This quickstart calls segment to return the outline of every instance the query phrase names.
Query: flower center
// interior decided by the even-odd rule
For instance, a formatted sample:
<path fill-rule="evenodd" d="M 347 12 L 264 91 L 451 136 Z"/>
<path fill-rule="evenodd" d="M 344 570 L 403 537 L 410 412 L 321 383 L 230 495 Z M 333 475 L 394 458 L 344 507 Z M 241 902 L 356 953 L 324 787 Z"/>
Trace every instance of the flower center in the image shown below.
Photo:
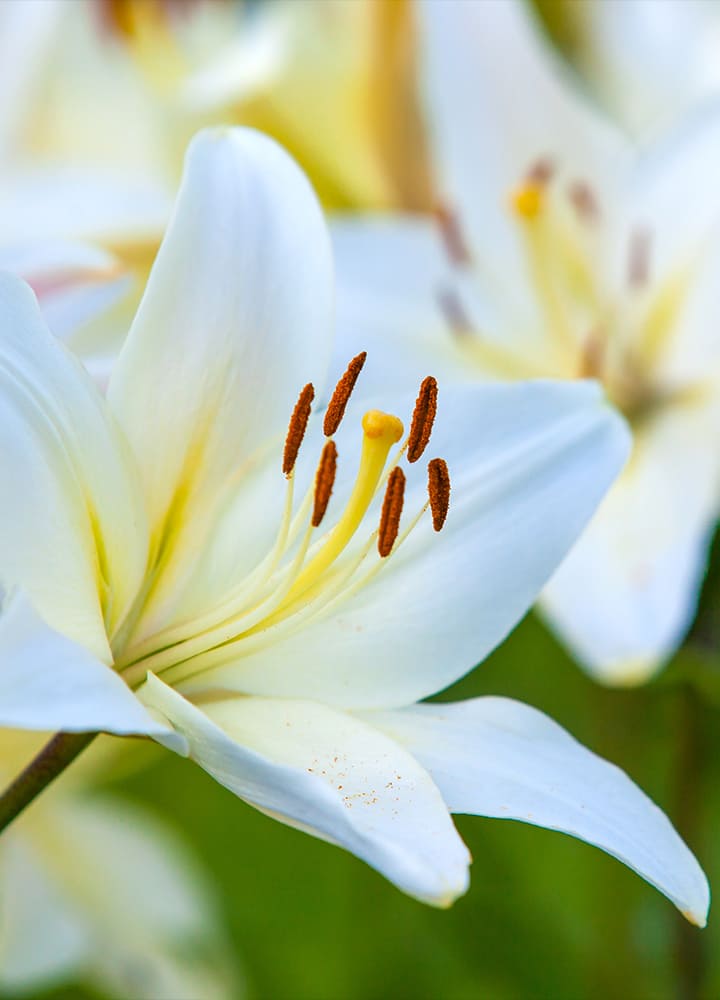
<path fill-rule="evenodd" d="M 320 453 L 312 484 L 295 510 L 294 495 L 297 460 L 305 438 L 315 392 L 311 384 L 302 389 L 289 423 L 282 458 L 282 471 L 286 478 L 286 498 L 274 545 L 255 570 L 209 613 L 156 634 L 129 649 L 115 665 L 132 687 L 142 682 L 150 669 L 172 684 L 255 652 L 292 632 L 365 586 L 399 548 L 429 508 L 436 532 L 442 529 L 449 508 L 450 482 L 446 463 L 437 457 L 428 464 L 427 498 L 406 527 L 402 525 L 406 476 L 399 463 L 405 458 L 411 466 L 421 458 L 429 442 L 437 409 L 437 384 L 433 377 L 426 378 L 421 385 L 412 416 L 410 430 L 402 445 L 404 426 L 397 416 L 369 409 L 361 419 L 362 445 L 356 476 L 345 505 L 328 531 L 322 532 L 336 482 L 338 451 L 334 438 L 366 357 L 362 354 L 353 359 L 337 385 L 324 416 L 323 431 L 326 439 Z M 383 494 L 379 520 L 368 530 L 363 530 L 370 516 L 371 504 Z"/>

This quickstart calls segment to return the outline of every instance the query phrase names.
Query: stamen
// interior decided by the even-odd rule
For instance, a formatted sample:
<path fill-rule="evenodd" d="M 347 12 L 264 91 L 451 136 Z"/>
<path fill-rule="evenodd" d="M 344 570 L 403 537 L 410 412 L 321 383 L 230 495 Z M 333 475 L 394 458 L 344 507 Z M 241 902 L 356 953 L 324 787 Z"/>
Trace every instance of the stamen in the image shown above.
<path fill-rule="evenodd" d="M 332 436 L 337 430 L 343 418 L 348 401 L 353 391 L 358 378 L 366 360 L 367 352 L 363 351 L 351 360 L 344 374 L 338 382 L 328 405 L 323 424 L 323 430 L 326 437 Z"/>
<path fill-rule="evenodd" d="M 526 178 L 529 183 L 533 183 L 539 186 L 546 186 L 552 179 L 556 171 L 556 167 L 553 161 L 547 157 L 541 157 L 533 163 L 527 173 Z"/>
<path fill-rule="evenodd" d="M 319 527 L 324 517 L 332 491 L 336 475 L 337 461 L 337 449 L 334 441 L 327 441 L 323 449 L 317 470 L 315 482 L 314 505 L 311 523 L 313 527 Z"/>
<path fill-rule="evenodd" d="M 396 466 L 392 471 L 389 477 L 383 502 L 378 535 L 378 552 L 382 558 L 388 557 L 398 536 L 400 522 L 403 506 L 405 486 L 405 475 L 401 468 Z"/>
<path fill-rule="evenodd" d="M 293 587 L 289 599 L 293 600 L 319 579 L 345 548 L 360 524 L 375 494 L 392 445 L 399 441 L 403 433 L 403 424 L 397 417 L 372 409 L 364 415 L 362 422 L 364 436 L 359 468 L 354 488 L 341 517 L 329 534 L 325 542 L 305 568 Z"/>
<path fill-rule="evenodd" d="M 518 216 L 527 220 L 537 219 L 543 209 L 545 201 L 545 191 L 555 172 L 555 167 L 551 160 L 542 157 L 532 165 L 527 173 L 524 182 L 511 194 L 511 204 L 514 211 Z"/>
<path fill-rule="evenodd" d="M 434 530 L 438 532 L 443 528 L 449 508 L 451 483 L 447 463 L 442 458 L 435 458 L 428 463 L 428 490 Z"/>
<path fill-rule="evenodd" d="M 470 263 L 471 257 L 457 214 L 445 205 L 439 205 L 434 213 L 438 222 L 441 236 L 451 263 L 459 265 L 466 265 Z"/>
<path fill-rule="evenodd" d="M 439 289 L 438 296 L 440 308 L 452 334 L 462 338 L 472 333 L 472 325 L 468 315 L 458 295 L 451 288 Z"/>
<path fill-rule="evenodd" d="M 284 448 L 282 470 L 285 475 L 289 477 L 294 468 L 301 445 L 305 434 L 314 396 L 314 388 L 312 383 L 308 383 L 301 392 L 290 419 Z"/>
<path fill-rule="evenodd" d="M 650 269 L 650 232 L 644 228 L 640 228 L 631 235 L 629 250 L 628 269 L 628 282 L 631 288 L 640 288 L 648 283 Z"/>
<path fill-rule="evenodd" d="M 567 193 L 569 199 L 578 216 L 584 221 L 593 222 L 597 220 L 599 213 L 598 203 L 592 190 L 584 181 L 576 181 L 570 184 Z"/>
<path fill-rule="evenodd" d="M 421 457 L 429 441 L 437 409 L 437 398 L 438 390 L 437 383 L 434 377 L 428 375 L 421 384 L 412 417 L 411 426 L 408 438 L 407 453 L 408 461 L 413 464 Z"/>

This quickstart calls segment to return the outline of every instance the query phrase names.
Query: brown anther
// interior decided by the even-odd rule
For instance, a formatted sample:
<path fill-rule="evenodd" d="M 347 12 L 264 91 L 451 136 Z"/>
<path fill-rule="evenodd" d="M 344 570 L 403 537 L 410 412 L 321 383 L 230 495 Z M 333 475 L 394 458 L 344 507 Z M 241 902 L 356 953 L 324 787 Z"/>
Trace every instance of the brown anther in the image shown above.
<path fill-rule="evenodd" d="M 337 459 L 337 449 L 334 441 L 327 441 L 324 446 L 318 466 L 315 479 L 314 504 L 311 524 L 317 528 L 323 520 L 331 495 L 336 475 Z"/>
<path fill-rule="evenodd" d="M 441 236 L 450 262 L 457 265 L 468 265 L 471 260 L 471 254 L 458 218 L 457 214 L 447 206 L 441 204 L 436 207 L 435 214 L 439 227 Z"/>
<path fill-rule="evenodd" d="M 429 441 L 437 409 L 437 399 L 438 389 L 435 377 L 429 376 L 422 381 L 412 417 L 411 428 L 408 436 L 407 455 L 409 463 L 415 463 L 422 455 Z"/>
<path fill-rule="evenodd" d="M 534 162 L 529 169 L 525 177 L 526 182 L 543 187 L 549 183 L 555 174 L 556 167 L 552 160 L 546 157 L 543 157 Z"/>
<path fill-rule="evenodd" d="M 648 283 L 650 268 L 650 232 L 643 227 L 633 232 L 630 239 L 628 265 L 628 282 L 631 288 L 640 288 Z"/>
<path fill-rule="evenodd" d="M 335 433 L 343 418 L 348 401 L 353 391 L 358 378 L 366 359 L 367 353 L 363 351 L 351 360 L 345 372 L 338 382 L 333 393 L 324 418 L 323 430 L 326 437 L 330 437 Z"/>
<path fill-rule="evenodd" d="M 444 525 L 449 508 L 451 486 L 448 466 L 444 459 L 436 458 L 430 461 L 428 465 L 428 493 L 434 529 L 438 533 Z"/>
<path fill-rule="evenodd" d="M 283 454 L 282 472 L 288 477 L 294 468 L 301 445 L 305 434 L 314 396 L 314 386 L 309 382 L 301 391 L 289 422 Z"/>
<path fill-rule="evenodd" d="M 452 334 L 462 338 L 472 333 L 472 324 L 460 299 L 452 288 L 439 289 L 438 296 L 440 308 L 450 328 Z"/>
<path fill-rule="evenodd" d="M 403 506 L 406 478 L 401 468 L 397 466 L 392 471 L 389 476 L 382 507 L 377 543 L 380 556 L 384 558 L 389 555 L 397 538 Z"/>
<path fill-rule="evenodd" d="M 593 222 L 598 218 L 599 212 L 598 204 L 595 196 L 589 185 L 582 181 L 574 181 L 568 186 L 567 195 L 574 209 L 581 220 L 589 222 Z"/>

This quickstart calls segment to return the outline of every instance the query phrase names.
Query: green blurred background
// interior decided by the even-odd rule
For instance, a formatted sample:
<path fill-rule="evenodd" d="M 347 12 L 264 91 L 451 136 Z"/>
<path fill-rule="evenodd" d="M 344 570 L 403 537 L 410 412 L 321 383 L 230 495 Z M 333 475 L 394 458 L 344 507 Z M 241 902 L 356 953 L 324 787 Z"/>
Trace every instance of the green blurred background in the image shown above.
<path fill-rule="evenodd" d="M 494 998 L 675 998 L 720 996 L 720 932 L 714 919 L 702 933 L 684 922 L 668 901 L 615 860 L 571 838 L 516 822 L 458 816 L 457 824 L 474 857 L 471 891 L 449 911 L 436 911 L 405 897 L 354 857 L 273 821 L 239 802 L 192 764 L 164 753 L 151 768 L 112 785 L 113 791 L 158 811 L 173 822 L 200 856 L 219 888 L 224 915 L 249 997 L 297 1000 L 368 1000 L 393 997 Z M 714 883 L 720 874 L 713 830 L 720 828 L 720 737 L 715 696 L 720 684 L 715 640 L 720 641 L 720 624 L 714 611 L 720 598 L 720 553 L 717 544 L 697 626 L 685 650 L 658 681 L 644 688 L 625 692 L 600 688 L 583 675 L 534 616 L 530 616 L 487 662 L 442 697 L 467 697 L 491 693 L 522 699 L 547 712 L 591 748 L 619 764 L 675 819 Z M 64 1000 L 94 996 L 77 985 L 42 995 Z"/>

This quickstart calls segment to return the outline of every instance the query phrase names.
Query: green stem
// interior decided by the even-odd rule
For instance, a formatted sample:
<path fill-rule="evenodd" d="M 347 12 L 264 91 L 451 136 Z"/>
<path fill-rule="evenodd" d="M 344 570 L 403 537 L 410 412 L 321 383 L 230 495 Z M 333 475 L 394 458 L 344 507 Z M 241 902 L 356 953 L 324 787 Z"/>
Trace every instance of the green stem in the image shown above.
<path fill-rule="evenodd" d="M 59 732 L 50 740 L 0 796 L 0 833 L 17 818 L 17 816 L 97 737 L 98 733 L 69 733 Z"/>

